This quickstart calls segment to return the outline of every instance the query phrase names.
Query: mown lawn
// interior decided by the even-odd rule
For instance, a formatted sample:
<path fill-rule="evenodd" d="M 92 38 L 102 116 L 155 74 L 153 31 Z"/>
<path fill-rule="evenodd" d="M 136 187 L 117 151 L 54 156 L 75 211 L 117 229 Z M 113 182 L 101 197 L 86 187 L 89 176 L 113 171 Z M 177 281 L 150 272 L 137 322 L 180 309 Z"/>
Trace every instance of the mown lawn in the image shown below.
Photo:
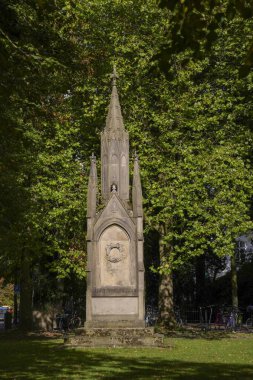
<path fill-rule="evenodd" d="M 62 348 L 62 339 L 56 339 L 34 336 L 26 337 L 13 334 L 0 333 L 0 379 L 44 379 L 129 379 L 212 379 L 253 379 L 253 334 L 235 334 L 231 336 L 223 336 L 215 335 L 197 338 L 184 338 L 176 337 L 168 338 L 174 349 L 149 348 L 141 349 L 134 348 L 80 349 L 68 349 Z"/>

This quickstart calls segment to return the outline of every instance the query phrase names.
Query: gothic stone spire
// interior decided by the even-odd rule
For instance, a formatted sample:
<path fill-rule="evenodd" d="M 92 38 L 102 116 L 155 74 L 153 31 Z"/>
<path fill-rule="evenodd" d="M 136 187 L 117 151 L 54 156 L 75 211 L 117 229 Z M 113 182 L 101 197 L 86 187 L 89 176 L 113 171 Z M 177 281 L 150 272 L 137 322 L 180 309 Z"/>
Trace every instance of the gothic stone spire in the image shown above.
<path fill-rule="evenodd" d="M 106 127 L 105 129 L 109 135 L 113 138 L 114 137 L 118 138 L 122 136 L 122 132 L 125 132 L 121 110 L 121 106 L 120 106 L 118 93 L 116 85 L 116 81 L 118 78 L 115 67 L 114 68 L 112 76 L 111 74 L 112 82 L 112 91 L 111 96 L 110 103 L 106 120 Z"/>
<path fill-rule="evenodd" d="M 128 133 L 124 127 L 119 98 L 116 85 L 116 81 L 118 77 L 115 68 L 111 76 L 112 80 L 112 90 L 109 108 L 106 120 L 106 125 L 104 130 L 101 135 L 101 151 L 102 171 L 101 175 L 102 181 L 102 194 L 104 199 L 109 199 L 111 193 L 111 189 L 117 189 L 118 196 L 123 200 L 129 200 L 129 148 Z"/>

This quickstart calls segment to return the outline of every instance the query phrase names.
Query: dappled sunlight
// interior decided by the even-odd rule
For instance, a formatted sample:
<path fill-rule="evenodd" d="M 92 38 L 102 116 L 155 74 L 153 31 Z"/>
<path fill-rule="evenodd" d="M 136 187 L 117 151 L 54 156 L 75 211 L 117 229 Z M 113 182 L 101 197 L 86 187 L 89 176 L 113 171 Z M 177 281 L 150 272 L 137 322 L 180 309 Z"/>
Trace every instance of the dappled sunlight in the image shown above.
<path fill-rule="evenodd" d="M 173 349 L 151 348 L 119 348 L 95 349 L 63 348 L 61 340 L 42 340 L 38 339 L 18 340 L 1 339 L 0 350 L 1 359 L 0 368 L 0 379 L 36 379 L 40 380 L 53 379 L 144 379 L 150 378 L 159 379 L 194 379 L 233 378 L 248 379 L 252 378 L 253 368 L 252 352 L 253 340 L 251 336 L 249 339 L 215 341 L 196 340 L 172 339 Z"/>

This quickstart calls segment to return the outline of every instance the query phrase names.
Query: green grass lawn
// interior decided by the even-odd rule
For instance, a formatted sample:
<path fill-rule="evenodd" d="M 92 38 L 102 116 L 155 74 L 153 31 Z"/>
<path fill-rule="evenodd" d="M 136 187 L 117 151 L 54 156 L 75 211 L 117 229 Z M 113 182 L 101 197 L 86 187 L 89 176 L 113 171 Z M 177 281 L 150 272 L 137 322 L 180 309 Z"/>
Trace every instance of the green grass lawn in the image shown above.
<path fill-rule="evenodd" d="M 215 335 L 197 338 L 189 337 L 173 337 L 167 339 L 173 344 L 173 349 L 151 348 L 132 348 L 76 349 L 70 348 L 66 349 L 62 347 L 62 339 L 57 339 L 38 337 L 23 337 L 18 335 L 0 333 L 0 379 L 51 379 L 147 379 L 253 379 L 253 334 L 235 334 L 231 336 L 225 336 Z"/>

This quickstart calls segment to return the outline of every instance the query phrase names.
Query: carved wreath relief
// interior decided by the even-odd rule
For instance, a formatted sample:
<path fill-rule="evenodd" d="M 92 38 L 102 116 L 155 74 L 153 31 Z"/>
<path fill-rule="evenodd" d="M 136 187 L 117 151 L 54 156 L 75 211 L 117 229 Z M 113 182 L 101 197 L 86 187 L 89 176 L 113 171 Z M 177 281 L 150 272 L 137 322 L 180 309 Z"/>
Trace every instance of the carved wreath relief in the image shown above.
<path fill-rule="evenodd" d="M 123 245 L 119 243 L 111 243 L 106 246 L 106 259 L 111 263 L 116 263 L 121 261 L 125 259 L 126 255 L 125 250 Z"/>
<path fill-rule="evenodd" d="M 98 279 L 101 283 L 101 287 L 110 287 L 129 286 L 131 285 L 130 276 L 130 259 L 129 255 L 130 249 L 130 240 L 128 235 L 123 228 L 117 225 L 112 225 L 105 229 L 100 238 L 100 243 L 99 254 L 100 258 L 99 263 L 100 279 Z"/>

